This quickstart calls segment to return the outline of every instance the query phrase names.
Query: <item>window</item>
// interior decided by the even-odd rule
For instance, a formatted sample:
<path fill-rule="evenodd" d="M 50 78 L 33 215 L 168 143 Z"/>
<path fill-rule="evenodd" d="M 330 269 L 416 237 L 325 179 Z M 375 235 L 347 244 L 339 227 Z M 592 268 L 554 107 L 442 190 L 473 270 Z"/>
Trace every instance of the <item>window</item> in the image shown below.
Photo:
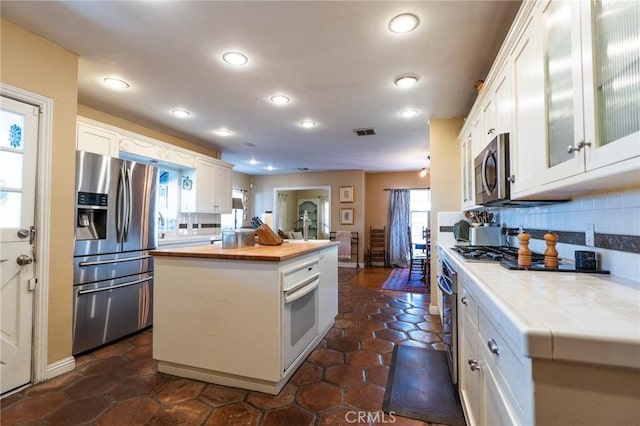
<path fill-rule="evenodd" d="M 239 209 L 233 208 L 231 214 L 221 214 L 221 229 L 231 229 L 242 228 L 244 223 L 244 209 Z M 245 195 L 242 189 L 232 189 L 232 198 L 240 198 L 243 202 L 245 206 L 246 204 Z"/>
<path fill-rule="evenodd" d="M 429 189 L 422 189 L 418 190 L 410 190 L 410 214 L 411 238 L 414 243 L 419 242 L 425 242 L 425 239 L 423 235 L 423 229 L 428 229 L 430 222 L 430 212 L 431 208 L 430 191 Z"/>
<path fill-rule="evenodd" d="M 161 168 L 158 174 L 159 178 L 157 189 L 157 197 L 158 227 L 158 232 L 173 231 L 177 230 L 180 197 L 180 183 L 181 172 L 175 169 Z"/>

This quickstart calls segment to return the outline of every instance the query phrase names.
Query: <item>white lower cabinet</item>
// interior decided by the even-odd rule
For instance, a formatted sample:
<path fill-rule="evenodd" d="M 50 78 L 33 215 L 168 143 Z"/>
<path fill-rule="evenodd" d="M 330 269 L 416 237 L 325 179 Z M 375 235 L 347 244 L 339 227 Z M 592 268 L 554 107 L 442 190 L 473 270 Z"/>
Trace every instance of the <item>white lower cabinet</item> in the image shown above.
<path fill-rule="evenodd" d="M 458 298 L 458 349 L 459 391 L 468 424 L 481 426 L 506 425 L 527 425 L 533 423 L 532 418 L 531 397 L 532 393 L 531 364 L 528 358 L 516 354 L 488 318 L 482 307 L 478 305 L 475 296 L 459 277 Z"/>

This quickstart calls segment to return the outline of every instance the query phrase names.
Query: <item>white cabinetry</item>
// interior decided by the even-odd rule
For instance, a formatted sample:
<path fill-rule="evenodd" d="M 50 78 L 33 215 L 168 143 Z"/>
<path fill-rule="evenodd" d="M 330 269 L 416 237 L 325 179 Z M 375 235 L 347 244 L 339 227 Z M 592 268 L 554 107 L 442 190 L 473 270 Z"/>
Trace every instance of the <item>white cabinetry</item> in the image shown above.
<path fill-rule="evenodd" d="M 514 130 L 510 139 L 511 175 L 513 179 L 511 190 L 513 198 L 539 186 L 539 172 L 543 157 L 542 141 L 544 141 L 545 118 L 544 113 L 544 81 L 541 33 L 538 29 L 540 16 L 536 14 L 528 19 L 523 32 L 517 41 L 512 54 L 515 102 L 514 115 Z"/>
<path fill-rule="evenodd" d="M 118 157 L 117 138 L 117 133 L 104 129 L 87 124 L 78 122 L 77 124 L 76 145 L 77 150 L 85 151 L 112 157 Z"/>
<path fill-rule="evenodd" d="M 273 394 L 277 394 L 333 325 L 337 311 L 337 245 L 302 254 L 286 260 L 244 260 L 242 253 L 233 258 L 200 258 L 196 250 L 194 257 L 175 257 L 159 255 L 155 256 L 153 357 L 158 361 L 158 370 L 169 374 Z M 299 265 L 311 266 L 314 262 L 313 270 L 320 270 L 317 312 L 318 334 L 302 351 L 290 366 L 285 364 L 284 314 L 282 280 L 287 271 L 298 269 Z M 269 248 L 269 256 L 277 255 L 277 249 Z M 252 255 L 260 257 L 260 246 Z M 304 275 L 306 267 L 300 270 Z"/>
<path fill-rule="evenodd" d="M 467 283 L 458 274 L 458 295 L 459 375 L 459 389 L 465 412 L 470 425 L 507 425 L 511 424 L 526 425 L 533 424 L 531 364 L 530 359 L 517 354 L 490 319 L 490 315 L 486 311 L 472 291 L 473 284 Z"/>
<path fill-rule="evenodd" d="M 640 36 L 640 1 L 625 2 L 541 0 L 524 2 L 490 72 L 481 94 L 469 114 L 470 119 L 460 133 L 461 143 L 472 134 L 472 154 L 474 158 L 494 133 L 510 132 L 510 151 L 511 199 L 550 199 L 637 184 L 640 170 L 640 54 L 636 43 Z"/>
<path fill-rule="evenodd" d="M 232 213 L 232 190 L 231 167 L 225 163 L 220 163 L 214 162 L 208 159 L 200 159 L 195 169 L 187 170 L 183 171 L 181 199 L 181 211 L 184 213 Z"/>
<path fill-rule="evenodd" d="M 547 157 L 544 165 L 543 184 L 562 180 L 640 156 L 640 86 L 637 82 L 640 78 L 640 54 L 637 48 L 637 41 L 640 36 L 640 5 L 636 2 L 569 2 L 554 0 L 546 2 L 543 13 L 545 73 L 547 82 L 546 115 L 547 123 Z M 601 177 L 621 171 L 613 169 L 578 177 L 579 180 Z"/>

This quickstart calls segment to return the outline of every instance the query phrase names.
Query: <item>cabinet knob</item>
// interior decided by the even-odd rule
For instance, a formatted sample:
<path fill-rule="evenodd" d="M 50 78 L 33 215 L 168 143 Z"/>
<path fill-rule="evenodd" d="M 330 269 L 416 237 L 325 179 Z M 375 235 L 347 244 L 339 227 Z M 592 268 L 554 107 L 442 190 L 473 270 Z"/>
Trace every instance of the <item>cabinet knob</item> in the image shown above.
<path fill-rule="evenodd" d="M 468 303 L 468 298 L 467 300 L 466 296 L 464 296 L 461 298 L 461 302 L 463 305 L 467 305 Z"/>
<path fill-rule="evenodd" d="M 513 183 L 515 183 L 516 179 L 515 175 L 511 175 L 507 177 L 507 181 Z"/>
<path fill-rule="evenodd" d="M 487 345 L 491 353 L 498 355 L 499 355 L 499 347 L 496 341 L 492 338 L 487 341 Z"/>
<path fill-rule="evenodd" d="M 477 371 L 481 369 L 481 367 L 478 360 L 476 360 L 469 358 L 467 361 L 472 372 L 473 371 Z"/>

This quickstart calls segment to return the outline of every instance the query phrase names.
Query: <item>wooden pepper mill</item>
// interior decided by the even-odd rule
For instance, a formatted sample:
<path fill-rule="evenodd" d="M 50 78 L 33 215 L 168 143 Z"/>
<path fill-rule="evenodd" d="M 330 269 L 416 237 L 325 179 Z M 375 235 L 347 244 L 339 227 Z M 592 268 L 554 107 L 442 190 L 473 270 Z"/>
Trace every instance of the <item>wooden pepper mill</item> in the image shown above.
<path fill-rule="evenodd" d="M 547 247 L 544 253 L 544 262 L 545 268 L 554 269 L 558 269 L 558 253 L 555 247 L 558 239 L 557 235 L 550 231 L 544 235 L 544 239 L 546 243 Z"/>
<path fill-rule="evenodd" d="M 530 235 L 526 232 L 521 232 L 517 237 L 519 241 L 520 245 L 518 251 L 518 266 L 527 268 L 531 266 L 531 252 L 528 246 L 529 245 Z"/>

